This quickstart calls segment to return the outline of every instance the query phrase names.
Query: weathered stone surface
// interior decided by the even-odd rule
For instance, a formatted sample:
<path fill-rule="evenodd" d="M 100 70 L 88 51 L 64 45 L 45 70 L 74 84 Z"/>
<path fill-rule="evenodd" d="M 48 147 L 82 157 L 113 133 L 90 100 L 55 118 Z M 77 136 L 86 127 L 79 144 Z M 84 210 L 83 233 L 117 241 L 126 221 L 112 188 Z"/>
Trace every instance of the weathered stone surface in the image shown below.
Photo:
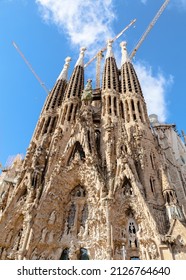
<path fill-rule="evenodd" d="M 81 62 L 76 65 L 68 84 L 63 75 L 57 81 L 46 101 L 24 160 L 17 160 L 0 175 L 0 259 L 7 259 L 102 259 L 130 259 L 134 258 L 147 259 L 186 259 L 186 148 L 172 125 L 155 124 L 151 128 L 147 113 L 146 106 L 135 71 L 131 63 L 126 61 L 118 72 L 110 42 L 103 75 L 103 85 L 96 96 L 90 85 L 84 89 L 82 98 L 82 91 L 84 87 L 84 71 L 81 53 Z"/>

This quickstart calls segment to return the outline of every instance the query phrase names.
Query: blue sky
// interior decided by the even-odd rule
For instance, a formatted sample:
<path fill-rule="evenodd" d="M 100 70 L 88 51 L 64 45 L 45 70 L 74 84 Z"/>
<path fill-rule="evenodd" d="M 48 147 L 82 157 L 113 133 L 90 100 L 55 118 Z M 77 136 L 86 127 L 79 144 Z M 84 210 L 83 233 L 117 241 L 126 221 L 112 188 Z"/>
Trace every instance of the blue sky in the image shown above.
<path fill-rule="evenodd" d="M 14 40 L 37 74 L 45 84 L 49 90 L 53 87 L 67 56 L 72 57 L 69 75 L 72 71 L 81 46 L 86 46 L 87 50 L 85 60 L 88 61 L 98 50 L 104 46 L 106 40 L 113 37 L 123 29 L 132 19 L 137 18 L 136 26 L 131 28 L 112 45 L 119 65 L 120 61 L 120 52 L 119 43 L 125 39 L 128 44 L 128 50 L 131 51 L 164 1 L 160 0 L 41 0 L 34 1 L 26 0 L 0 0 L 0 83 L 1 87 L 0 94 L 0 127 L 1 131 L 0 144 L 0 161 L 4 166 L 8 158 L 18 153 L 25 154 L 34 130 L 43 105 L 46 98 L 45 92 L 12 44 Z M 186 0 L 170 0 L 170 3 L 138 51 L 133 61 L 139 76 L 147 103 L 149 113 L 158 113 L 160 121 L 167 123 L 176 123 L 179 132 L 186 129 L 185 117 L 186 113 L 186 79 L 185 75 L 186 57 L 186 36 L 185 32 L 186 20 Z M 86 71 L 86 76 L 94 80 L 94 63 Z"/>

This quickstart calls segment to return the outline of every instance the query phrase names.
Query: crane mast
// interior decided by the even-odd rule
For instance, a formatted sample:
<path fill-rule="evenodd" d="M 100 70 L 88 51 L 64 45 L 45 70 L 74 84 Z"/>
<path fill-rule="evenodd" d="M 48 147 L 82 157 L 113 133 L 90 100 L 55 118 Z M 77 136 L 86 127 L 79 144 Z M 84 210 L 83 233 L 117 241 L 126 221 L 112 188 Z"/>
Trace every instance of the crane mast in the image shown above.
<path fill-rule="evenodd" d="M 148 34 L 151 30 L 157 21 L 158 19 L 165 9 L 170 1 L 171 0 L 166 0 L 160 8 L 159 10 L 147 28 L 138 42 L 136 46 L 133 50 L 129 56 L 130 60 L 132 60 L 136 53 L 139 48 L 145 39 Z"/>
<path fill-rule="evenodd" d="M 103 56 L 103 52 L 107 49 L 107 46 L 106 46 L 99 51 L 98 52 L 93 58 L 84 65 L 84 69 L 85 68 L 96 59 L 97 59 L 96 66 L 96 88 L 100 88 L 100 80 L 101 64 L 101 60 Z M 122 34 L 136 22 L 136 19 L 133 20 L 118 34 L 110 41 L 112 42 L 116 41 Z"/>
<path fill-rule="evenodd" d="M 43 88 L 48 95 L 49 93 L 49 91 L 45 85 L 36 73 L 31 65 L 25 57 L 24 55 L 15 42 L 13 41 L 12 43 L 15 48 L 21 56 L 31 71 L 40 84 Z"/>

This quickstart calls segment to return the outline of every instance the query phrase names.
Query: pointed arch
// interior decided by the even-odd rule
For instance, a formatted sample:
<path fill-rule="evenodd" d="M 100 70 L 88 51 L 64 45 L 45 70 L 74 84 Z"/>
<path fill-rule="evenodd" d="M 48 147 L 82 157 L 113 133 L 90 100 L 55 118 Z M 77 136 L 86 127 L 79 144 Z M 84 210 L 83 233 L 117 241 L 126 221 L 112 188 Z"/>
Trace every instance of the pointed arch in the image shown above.
<path fill-rule="evenodd" d="M 129 217 L 128 222 L 127 228 L 128 234 L 128 244 L 129 248 L 136 248 L 140 247 L 138 245 L 137 235 L 138 227 L 136 222 L 134 218 L 135 217 Z"/>
<path fill-rule="evenodd" d="M 125 197 L 133 196 L 133 190 L 130 180 L 125 176 L 122 186 L 122 195 Z"/>
<path fill-rule="evenodd" d="M 100 144 L 101 140 L 101 133 L 99 129 L 96 129 L 95 132 L 95 139 L 97 152 L 99 156 L 101 155 L 100 151 L 100 147 L 101 143 Z"/>
<path fill-rule="evenodd" d="M 79 260 L 89 260 L 88 250 L 85 248 L 80 248 Z"/>
<path fill-rule="evenodd" d="M 61 252 L 60 260 L 69 260 L 69 248 L 64 248 L 66 249 L 63 249 L 62 254 Z"/>
<path fill-rule="evenodd" d="M 71 196 L 76 197 L 85 197 L 86 196 L 86 192 L 84 188 L 85 187 L 83 187 L 80 185 L 76 186 L 71 192 Z"/>
<path fill-rule="evenodd" d="M 76 141 L 74 144 L 73 149 L 72 147 L 71 153 L 67 162 L 67 164 L 68 166 L 75 156 L 75 154 L 77 154 L 79 158 L 79 160 L 84 160 L 85 158 L 85 153 L 83 148 L 79 141 Z"/>

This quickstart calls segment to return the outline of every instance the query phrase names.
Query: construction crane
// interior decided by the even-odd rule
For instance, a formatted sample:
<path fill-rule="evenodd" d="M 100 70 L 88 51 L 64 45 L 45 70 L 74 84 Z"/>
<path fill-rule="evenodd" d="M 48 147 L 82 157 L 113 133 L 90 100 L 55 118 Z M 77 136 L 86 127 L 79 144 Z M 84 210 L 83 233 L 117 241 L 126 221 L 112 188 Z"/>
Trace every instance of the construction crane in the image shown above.
<path fill-rule="evenodd" d="M 33 68 L 26 58 L 25 57 L 21 50 L 20 49 L 14 41 L 12 43 L 15 48 L 21 56 L 31 71 L 40 84 L 48 95 L 49 93 L 49 91 L 45 85 L 39 77 L 35 72 Z"/>
<path fill-rule="evenodd" d="M 166 0 L 160 8 L 159 10 L 151 22 L 146 30 L 143 34 L 139 41 L 138 42 L 136 46 L 130 54 L 129 56 L 130 60 L 132 60 L 134 56 L 135 56 L 137 51 L 145 39 L 148 34 L 151 30 L 157 21 L 158 19 L 165 9 L 170 1 L 171 0 Z"/>
<path fill-rule="evenodd" d="M 105 46 L 105 47 L 98 51 L 96 55 L 85 64 L 84 67 L 85 68 L 96 59 L 97 59 L 96 66 L 96 88 L 100 88 L 100 80 L 101 64 L 101 60 L 103 56 L 103 52 L 107 49 L 107 46 Z M 112 42 L 116 41 L 122 34 L 136 22 L 136 19 L 135 19 L 131 21 L 129 25 L 128 25 L 118 34 L 110 41 Z"/>

